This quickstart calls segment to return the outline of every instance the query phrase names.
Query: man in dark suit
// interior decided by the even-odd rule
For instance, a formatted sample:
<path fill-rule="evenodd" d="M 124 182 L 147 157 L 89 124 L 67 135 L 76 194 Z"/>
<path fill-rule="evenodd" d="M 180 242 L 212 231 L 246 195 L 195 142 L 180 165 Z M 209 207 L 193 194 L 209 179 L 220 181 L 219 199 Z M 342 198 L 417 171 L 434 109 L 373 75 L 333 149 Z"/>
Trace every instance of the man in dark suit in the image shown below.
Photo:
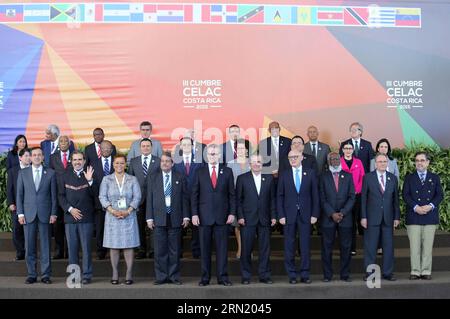
<path fill-rule="evenodd" d="M 91 165 L 94 169 L 94 190 L 96 194 L 99 194 L 99 189 L 104 176 L 110 175 L 114 172 L 112 151 L 113 149 L 112 144 L 109 140 L 105 140 L 100 144 L 101 150 L 101 158 L 97 161 L 92 162 Z M 105 213 L 99 200 L 98 196 L 96 196 L 95 201 L 95 231 L 96 235 L 97 255 L 97 259 L 101 260 L 105 259 L 107 249 L 103 247 L 103 238 L 105 217 Z"/>
<path fill-rule="evenodd" d="M 299 234 L 299 244 L 301 251 L 300 282 L 310 284 L 310 241 L 311 225 L 316 223 L 319 216 L 319 193 L 316 172 L 310 168 L 302 167 L 302 155 L 298 150 L 293 150 L 287 155 L 291 165 L 291 170 L 285 170 L 280 173 L 278 184 L 277 210 L 280 224 L 285 225 L 284 233 L 285 239 L 285 266 L 289 277 L 289 281 L 292 285 L 297 283 L 297 273 L 295 265 L 295 244 L 297 231 Z"/>
<path fill-rule="evenodd" d="M 40 147 L 43 151 L 44 159 L 44 166 L 49 168 L 50 161 L 50 157 L 55 151 L 59 150 L 59 145 L 60 129 L 54 124 L 52 124 L 47 127 L 45 135 L 45 140 L 41 141 Z M 75 146 L 72 141 L 70 141 L 69 150 L 71 152 L 75 151 Z"/>
<path fill-rule="evenodd" d="M 375 161 L 376 170 L 364 175 L 363 184 L 361 194 L 361 224 L 364 229 L 364 265 L 366 273 L 365 281 L 370 274 L 366 272 L 368 266 L 376 263 L 376 259 L 377 249 L 381 232 L 381 240 L 383 252 L 383 264 L 382 268 L 383 278 L 390 281 L 396 280 L 393 273 L 394 267 L 394 257 L 393 230 L 400 224 L 400 210 L 399 205 L 398 182 L 395 175 L 386 171 L 388 163 L 388 157 L 384 154 L 377 154 Z"/>
<path fill-rule="evenodd" d="M 416 171 L 406 176 L 403 188 L 403 198 L 406 204 L 406 222 L 408 235 L 410 244 L 411 264 L 410 280 L 415 280 L 420 279 L 431 280 L 432 262 L 432 252 L 435 232 L 439 224 L 439 205 L 442 201 L 444 196 L 439 176 L 429 171 L 430 158 L 428 153 L 422 151 L 415 154 L 415 161 Z"/>
<path fill-rule="evenodd" d="M 192 142 L 191 151 L 193 159 L 192 161 L 198 164 L 206 162 L 206 157 L 205 153 L 206 145 L 196 140 L 196 134 L 194 129 L 188 129 L 185 134 L 183 138 L 180 139 L 180 144 L 177 144 L 175 148 L 174 155 L 173 159 L 175 164 L 181 163 L 182 159 L 183 152 L 181 144 L 184 138 L 189 138 Z"/>
<path fill-rule="evenodd" d="M 263 158 L 263 173 L 268 173 L 273 174 L 275 178 L 278 176 L 279 167 L 281 162 L 287 161 L 288 152 L 290 151 L 291 147 L 291 139 L 280 135 L 281 128 L 279 122 L 274 121 L 269 124 L 268 130 L 271 136 L 259 142 L 258 150 L 259 154 L 261 154 Z"/>
<path fill-rule="evenodd" d="M 189 137 L 183 137 L 180 142 L 180 154 L 179 152 L 178 162 L 175 162 L 174 166 L 174 170 L 180 173 L 186 178 L 187 182 L 187 189 L 189 196 L 189 211 L 191 211 L 190 204 L 190 199 L 195 176 L 199 168 L 203 167 L 203 163 L 201 159 L 199 163 L 197 157 L 193 153 L 193 140 Z M 193 258 L 198 259 L 200 256 L 200 247 L 198 227 L 192 226 L 192 235 L 191 246 L 192 254 Z"/>
<path fill-rule="evenodd" d="M 222 155 L 222 163 L 226 165 L 228 162 L 232 161 L 237 158 L 237 141 L 239 137 L 240 139 L 240 127 L 237 125 L 233 124 L 228 128 L 228 132 L 229 140 L 226 142 L 222 144 L 222 151 L 221 149 Z M 246 138 L 245 140 L 245 146 L 247 150 L 247 154 L 251 154 L 251 148 L 250 143 Z"/>
<path fill-rule="evenodd" d="M 340 250 L 340 279 L 347 282 L 351 282 L 350 275 L 351 247 L 352 239 L 352 210 L 355 200 L 355 191 L 352 178 L 352 175 L 342 170 L 339 153 L 331 152 L 328 156 L 328 169 L 321 175 L 320 186 L 320 198 L 322 210 L 321 219 L 322 241 L 322 261 L 324 277 L 323 282 L 331 282 L 333 274 L 332 265 L 332 257 L 334 241 L 337 233 L 339 234 Z"/>
<path fill-rule="evenodd" d="M 360 159 L 364 166 L 364 170 L 366 174 L 370 172 L 370 164 L 371 160 L 374 156 L 374 153 L 371 142 L 368 141 L 361 138 L 363 133 L 363 128 L 362 124 L 358 122 L 353 122 L 350 126 L 349 130 L 351 135 L 351 138 L 341 143 L 340 150 L 341 157 L 343 154 L 342 150 L 342 146 L 352 142 L 354 149 L 354 156 Z"/>
<path fill-rule="evenodd" d="M 95 128 L 93 131 L 94 142 L 93 143 L 86 146 L 85 150 L 86 162 L 86 166 L 92 166 L 92 162 L 99 160 L 101 157 L 101 151 L 100 146 L 103 141 L 105 136 L 104 132 L 102 128 Z M 116 148 L 113 144 L 112 147 L 112 151 L 111 156 L 115 157 L 116 153 Z"/>
<path fill-rule="evenodd" d="M 291 150 L 299 151 L 302 155 L 302 161 L 301 165 L 302 167 L 314 170 L 314 171 L 317 177 L 318 175 L 318 169 L 317 162 L 314 156 L 310 155 L 304 153 L 304 140 L 301 136 L 297 135 L 291 139 Z M 289 160 L 286 156 L 280 163 L 280 171 L 285 170 L 291 170 L 291 165 Z"/>
<path fill-rule="evenodd" d="M 41 282 L 51 285 L 50 233 L 50 224 L 53 224 L 57 218 L 57 185 L 55 172 L 51 169 L 44 168 L 42 164 L 43 158 L 43 153 L 41 148 L 37 147 L 31 150 L 32 166 L 19 171 L 17 183 L 17 211 L 19 223 L 24 226 L 26 259 L 28 274 L 25 284 L 32 284 L 37 281 L 36 258 L 37 233 L 39 232 L 40 250 L 41 278 Z"/>
<path fill-rule="evenodd" d="M 310 126 L 307 131 L 307 133 L 309 140 L 304 146 L 304 154 L 311 155 L 316 159 L 318 172 L 319 177 L 325 170 L 327 165 L 327 157 L 330 152 L 330 148 L 328 144 L 323 143 L 318 140 L 319 134 L 318 129 L 314 126 Z"/>
<path fill-rule="evenodd" d="M 219 164 L 219 160 L 221 155 L 219 145 L 212 144 L 207 146 L 207 154 L 208 164 L 198 170 L 198 172 L 195 176 L 191 198 L 192 222 L 195 226 L 199 226 L 199 230 L 201 251 L 201 262 L 202 274 L 199 286 L 205 286 L 209 285 L 211 274 L 211 246 L 213 234 L 216 245 L 217 280 L 219 284 L 226 286 L 232 285 L 228 278 L 227 267 L 228 225 L 233 223 L 236 213 L 236 202 L 233 173 L 231 169 Z"/>
<path fill-rule="evenodd" d="M 17 182 L 19 171 L 30 166 L 31 160 L 31 155 L 29 149 L 26 148 L 19 151 L 19 165 L 11 167 L 7 172 L 7 204 L 11 212 L 13 232 L 13 241 L 16 251 L 16 256 L 15 260 L 23 260 L 25 257 L 25 250 L 24 231 L 23 226 L 19 223 L 17 213 L 17 203 L 16 199 L 17 193 Z"/>
<path fill-rule="evenodd" d="M 251 276 L 251 257 L 253 244 L 256 234 L 258 235 L 259 259 L 259 281 L 268 284 L 272 284 L 270 265 L 270 242 L 271 226 L 276 225 L 276 215 L 275 186 L 272 174 L 261 174 L 263 159 L 261 155 L 252 155 L 250 161 L 251 171 L 240 175 L 237 179 L 236 189 L 238 222 L 241 228 L 242 250 L 241 258 L 242 284 L 249 284 Z"/>
<path fill-rule="evenodd" d="M 73 168 L 71 162 L 70 157 L 72 153 L 69 149 L 70 142 L 68 136 L 63 135 L 59 137 L 59 145 L 58 149 L 50 157 L 50 168 L 54 170 L 56 174 L 57 181 L 58 187 L 62 183 L 61 178 L 67 170 L 71 171 Z M 57 220 L 53 225 L 53 232 L 55 239 L 55 254 L 52 259 L 60 259 L 67 258 L 67 246 L 65 242 L 64 212 L 58 204 L 58 214 L 59 218 Z"/>
<path fill-rule="evenodd" d="M 158 285 L 166 283 L 170 283 L 181 285 L 180 276 L 181 227 L 186 228 L 189 223 L 189 215 L 188 194 L 186 181 L 183 175 L 173 170 L 173 162 L 170 153 L 167 152 L 162 155 L 160 167 L 160 172 L 150 175 L 147 190 L 147 205 L 146 216 L 148 227 L 155 230 L 155 284 Z"/>
<path fill-rule="evenodd" d="M 157 173 L 160 169 L 160 158 L 152 155 L 152 141 L 147 138 L 143 138 L 140 142 L 140 149 L 141 155 L 131 159 L 128 169 L 128 174 L 135 176 L 138 180 L 142 194 L 146 194 L 146 190 L 148 183 L 148 176 Z M 135 259 L 142 259 L 147 257 L 147 247 L 146 226 L 147 226 L 145 214 L 146 210 L 146 196 L 142 196 L 138 214 L 137 215 L 139 232 L 140 242 L 141 245 Z M 150 241 L 149 258 L 153 258 L 154 254 L 153 235 L 154 237 L 153 231 L 150 229 Z"/>
<path fill-rule="evenodd" d="M 83 171 L 84 166 L 86 161 L 82 152 L 74 151 L 71 155 L 72 168 L 66 170 L 63 175 L 59 178 L 58 189 L 58 194 L 59 204 L 63 210 L 68 247 L 69 257 L 69 264 L 75 264 L 79 265 L 79 247 L 81 244 L 83 260 L 82 284 L 90 284 L 92 279 L 92 269 L 91 240 L 93 235 L 94 225 L 94 198 L 98 196 L 95 192 L 93 185 L 93 168 L 88 166 L 87 171 Z"/>

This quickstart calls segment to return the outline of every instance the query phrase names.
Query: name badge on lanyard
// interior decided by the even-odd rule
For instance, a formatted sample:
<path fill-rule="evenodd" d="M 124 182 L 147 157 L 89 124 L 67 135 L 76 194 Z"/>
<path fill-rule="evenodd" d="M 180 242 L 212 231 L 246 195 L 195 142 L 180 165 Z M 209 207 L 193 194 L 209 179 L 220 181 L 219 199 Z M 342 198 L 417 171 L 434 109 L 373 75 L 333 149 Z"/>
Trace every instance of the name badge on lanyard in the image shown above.
<path fill-rule="evenodd" d="M 117 202 L 117 206 L 119 210 L 123 210 L 127 209 L 127 206 L 126 199 L 123 195 L 123 189 L 125 182 L 125 176 L 124 176 L 122 181 L 122 185 L 121 186 L 118 180 L 116 175 L 115 178 L 119 191 L 120 198 L 119 199 Z"/>

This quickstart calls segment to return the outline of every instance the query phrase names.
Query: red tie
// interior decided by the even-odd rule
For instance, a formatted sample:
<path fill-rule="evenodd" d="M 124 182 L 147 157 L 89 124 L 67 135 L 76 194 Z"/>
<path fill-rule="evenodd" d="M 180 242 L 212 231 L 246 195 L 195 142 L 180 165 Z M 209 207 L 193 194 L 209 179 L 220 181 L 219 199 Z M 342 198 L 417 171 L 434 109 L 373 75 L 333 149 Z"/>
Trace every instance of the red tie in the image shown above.
<path fill-rule="evenodd" d="M 97 152 L 98 158 L 101 158 L 101 153 L 100 144 L 98 144 L 98 148 Z"/>
<path fill-rule="evenodd" d="M 334 174 L 333 172 L 334 181 L 336 189 L 337 193 L 339 189 L 338 182 L 339 184 L 339 174 L 340 173 L 336 172 Z"/>
<path fill-rule="evenodd" d="M 185 168 L 186 172 L 186 175 L 189 175 L 190 169 L 190 167 L 189 158 L 186 158 Z"/>
<path fill-rule="evenodd" d="M 237 139 L 234 143 L 234 159 L 238 158 L 237 157 Z"/>
<path fill-rule="evenodd" d="M 212 166 L 212 170 L 211 179 L 213 188 L 215 189 L 217 184 L 217 176 L 216 172 L 215 165 Z"/>
<path fill-rule="evenodd" d="M 67 159 L 67 153 L 65 152 L 63 152 L 63 165 L 65 170 L 67 167 L 68 162 Z"/>

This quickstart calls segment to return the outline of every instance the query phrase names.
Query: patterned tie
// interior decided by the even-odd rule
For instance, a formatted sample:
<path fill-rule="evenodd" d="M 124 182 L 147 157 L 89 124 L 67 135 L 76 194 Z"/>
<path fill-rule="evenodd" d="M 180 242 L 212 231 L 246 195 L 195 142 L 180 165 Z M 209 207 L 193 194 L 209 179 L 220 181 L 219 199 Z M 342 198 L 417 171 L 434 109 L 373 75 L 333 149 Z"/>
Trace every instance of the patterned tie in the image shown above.
<path fill-rule="evenodd" d="M 425 173 L 424 172 L 420 172 L 419 174 L 420 178 L 422 184 L 424 184 L 425 180 Z"/>
<path fill-rule="evenodd" d="M 105 176 L 109 175 L 109 171 L 110 171 L 109 167 L 108 158 L 105 158 L 105 160 L 103 170 L 104 176 Z"/>
<path fill-rule="evenodd" d="M 38 169 L 34 172 L 36 173 L 35 176 L 35 187 L 36 191 L 38 191 L 41 178 L 40 175 L 40 170 Z"/>
<path fill-rule="evenodd" d="M 186 175 L 189 176 L 190 170 L 190 166 L 189 157 L 186 157 L 185 166 Z"/>
<path fill-rule="evenodd" d="M 355 146 L 354 153 L 355 151 L 355 156 L 358 157 L 359 149 L 359 145 L 358 141 L 355 141 Z"/>
<path fill-rule="evenodd" d="M 100 144 L 98 144 L 97 155 L 100 160 L 101 157 L 101 151 Z"/>
<path fill-rule="evenodd" d="M 383 195 L 385 190 L 384 181 L 384 175 L 380 175 L 381 183 L 380 181 L 381 192 Z"/>
<path fill-rule="evenodd" d="M 238 158 L 237 157 L 237 139 L 234 143 L 234 159 Z"/>
<path fill-rule="evenodd" d="M 68 164 L 67 157 L 67 152 L 63 152 L 63 163 L 64 169 L 66 169 Z"/>
<path fill-rule="evenodd" d="M 146 155 L 144 158 L 143 165 L 142 165 L 144 177 L 146 177 L 148 172 L 147 160 L 148 158 Z"/>
<path fill-rule="evenodd" d="M 212 168 L 211 180 L 213 188 L 215 189 L 217 184 L 217 176 L 216 172 L 215 165 L 213 165 Z"/>
<path fill-rule="evenodd" d="M 169 174 L 165 174 L 165 179 L 164 188 L 165 188 L 164 192 L 164 196 L 166 197 L 170 197 L 171 195 L 171 185 L 169 177 L 170 177 Z M 171 212 L 171 206 L 166 206 L 166 210 L 167 214 L 170 214 Z"/>
<path fill-rule="evenodd" d="M 278 158 L 279 156 L 279 149 L 278 138 L 275 138 L 274 141 L 273 145 L 274 147 L 275 153 L 275 157 Z"/>
<path fill-rule="evenodd" d="M 299 168 L 295 169 L 295 185 L 297 193 L 301 192 L 300 191 L 301 182 L 300 179 L 299 169 L 297 169 Z"/>
<path fill-rule="evenodd" d="M 54 142 L 51 142 L 51 154 L 55 153 L 54 152 Z"/>
<path fill-rule="evenodd" d="M 337 193 L 339 190 L 339 174 L 338 172 L 334 172 L 333 175 L 335 186 Z"/>

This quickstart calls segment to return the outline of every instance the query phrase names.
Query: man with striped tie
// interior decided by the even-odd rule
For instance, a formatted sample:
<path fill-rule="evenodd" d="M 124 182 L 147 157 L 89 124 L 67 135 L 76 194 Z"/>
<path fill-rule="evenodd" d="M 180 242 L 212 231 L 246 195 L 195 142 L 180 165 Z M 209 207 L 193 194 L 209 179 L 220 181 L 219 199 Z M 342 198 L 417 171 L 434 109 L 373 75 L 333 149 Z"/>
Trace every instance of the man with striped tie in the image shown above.
<path fill-rule="evenodd" d="M 128 174 L 135 176 L 138 180 L 141 190 L 141 194 L 143 194 L 139 208 L 139 212 L 137 216 L 138 222 L 140 241 L 141 245 L 135 259 L 142 259 L 146 257 L 147 251 L 146 228 L 146 221 L 145 217 L 146 207 L 146 190 L 149 179 L 147 177 L 159 171 L 160 169 L 160 158 L 152 155 L 152 140 L 145 138 L 140 141 L 140 147 L 141 155 L 131 159 L 128 170 Z M 150 232 L 149 258 L 152 258 L 154 253 L 153 244 L 153 231 Z"/>

